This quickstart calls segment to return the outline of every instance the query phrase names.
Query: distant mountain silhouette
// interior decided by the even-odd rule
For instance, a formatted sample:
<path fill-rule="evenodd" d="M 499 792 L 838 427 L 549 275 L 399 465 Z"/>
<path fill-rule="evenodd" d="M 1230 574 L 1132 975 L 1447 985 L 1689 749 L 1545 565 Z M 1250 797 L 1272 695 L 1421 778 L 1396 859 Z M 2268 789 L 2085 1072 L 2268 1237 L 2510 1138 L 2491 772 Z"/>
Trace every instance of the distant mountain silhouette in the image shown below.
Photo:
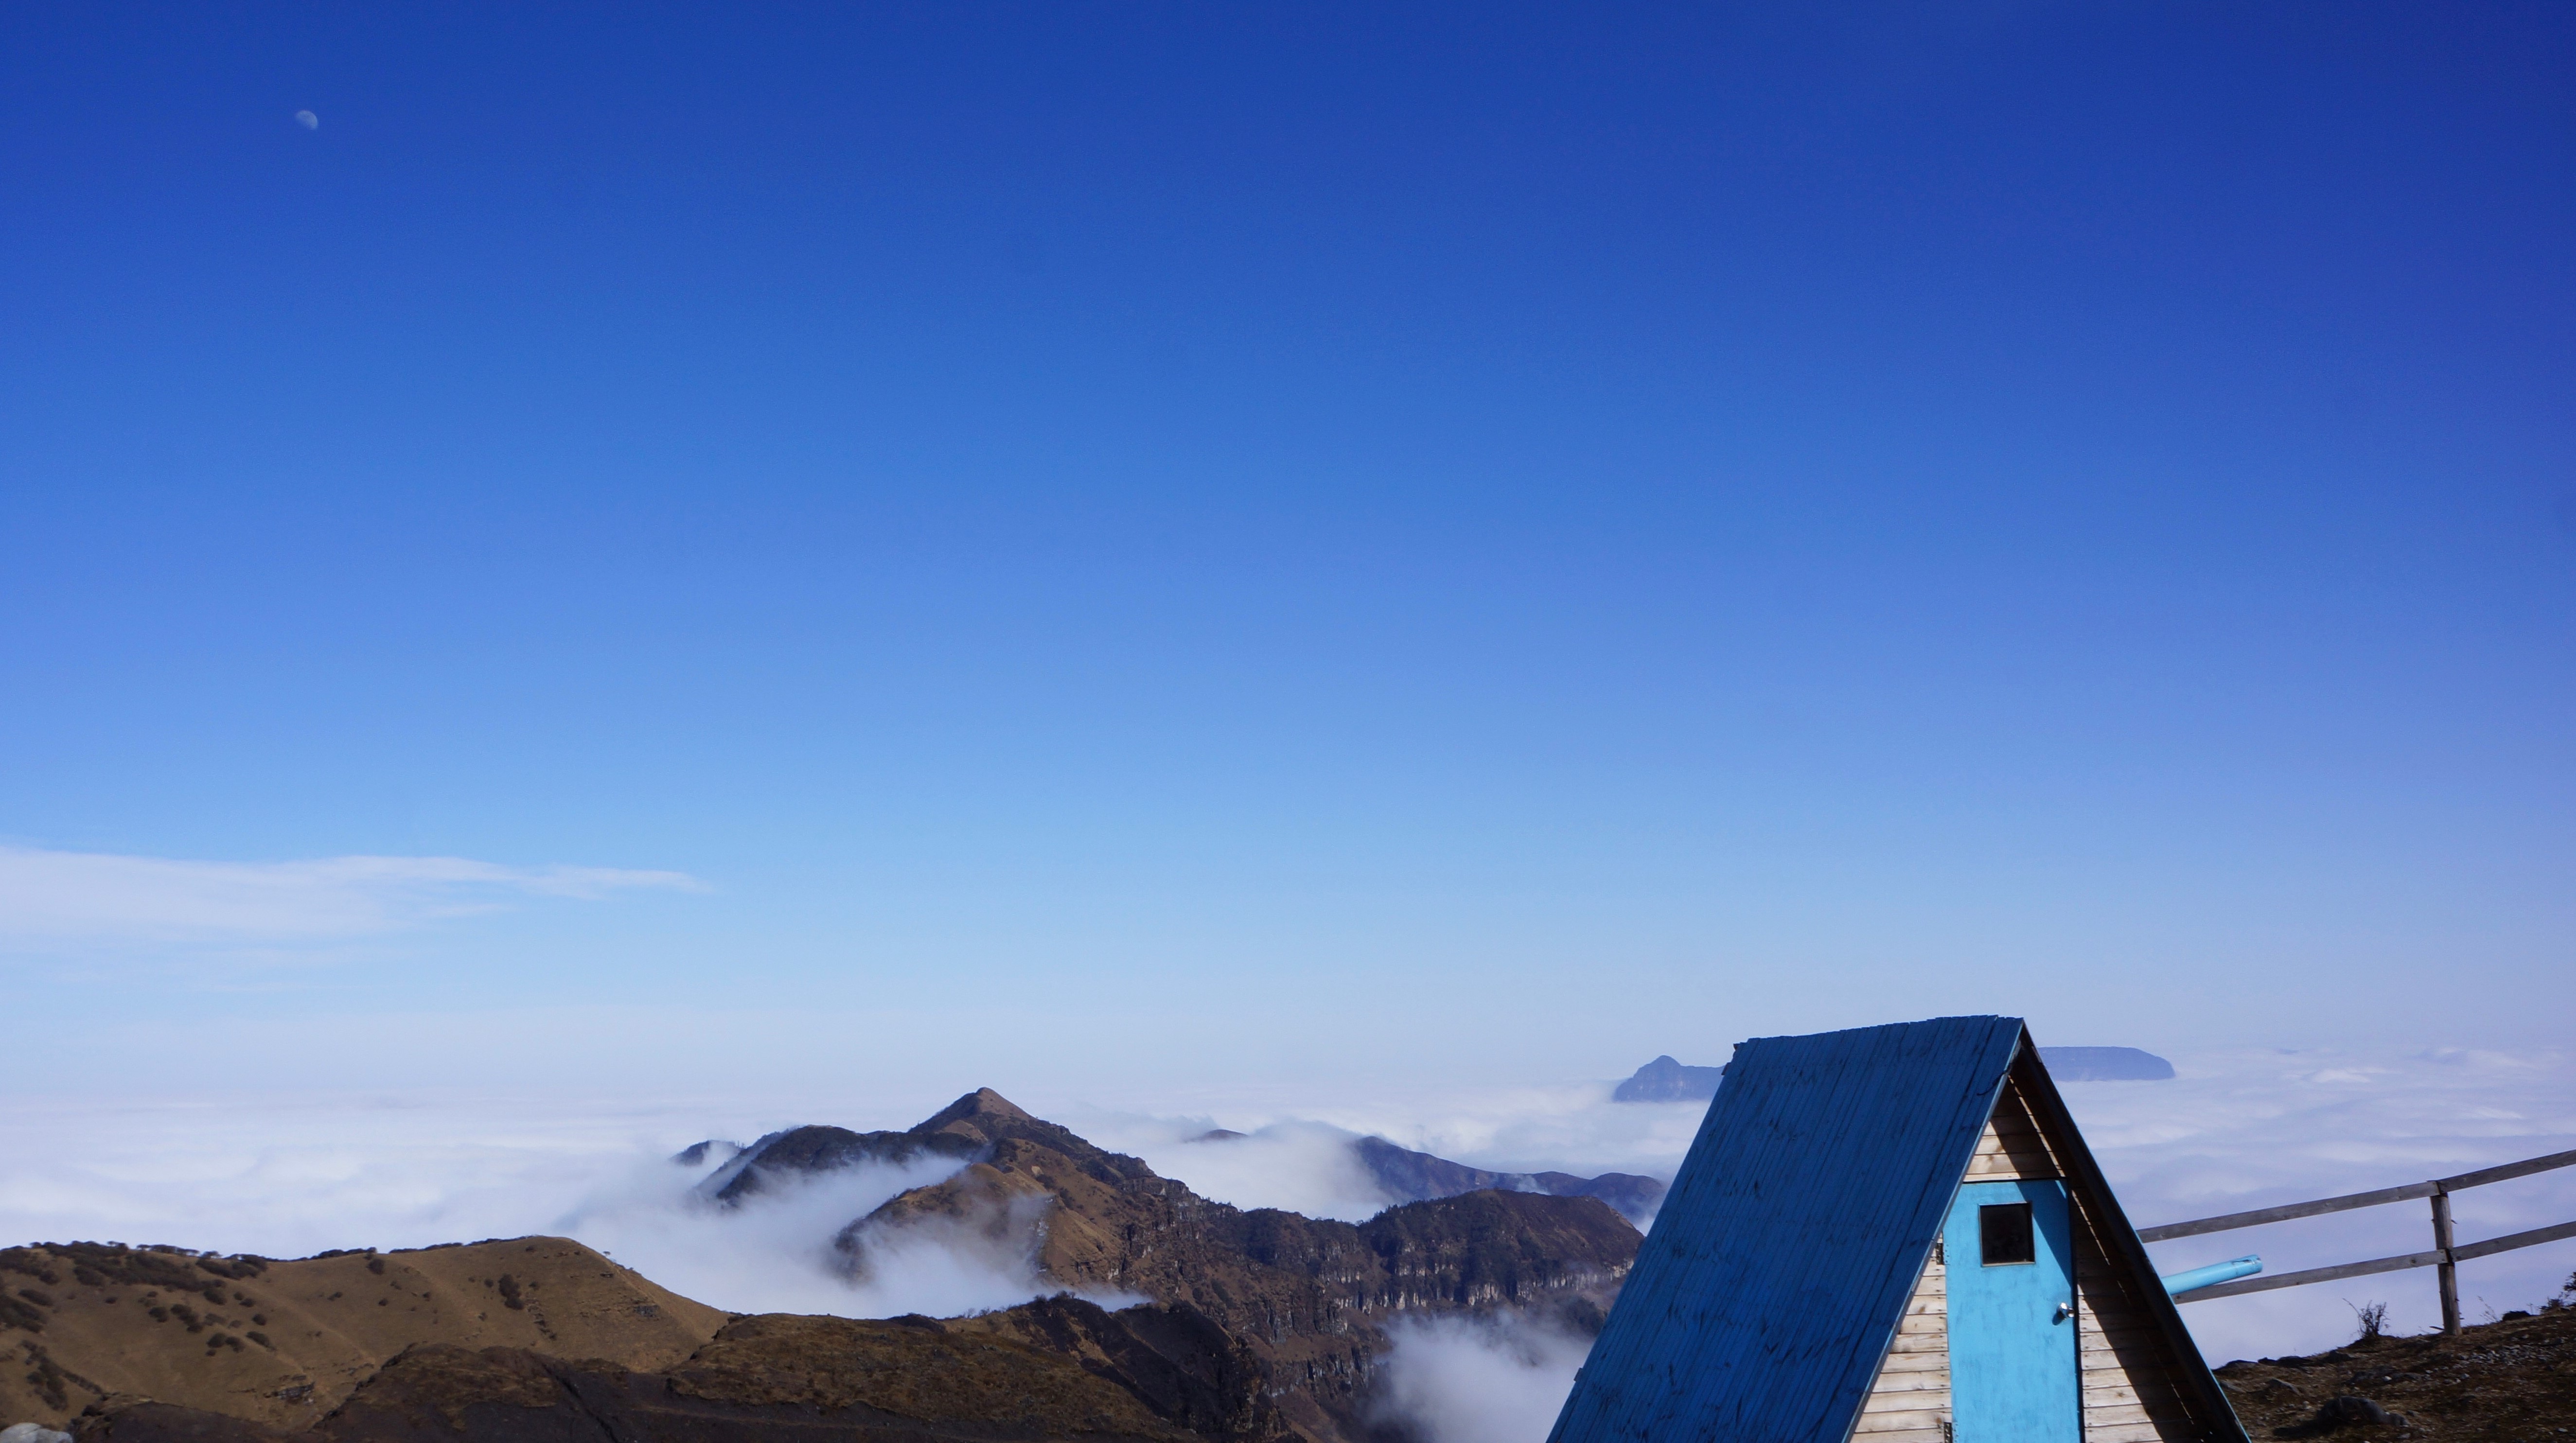
<path fill-rule="evenodd" d="M 691 1145 L 673 1156 L 671 1160 L 674 1164 L 687 1167 L 697 1167 L 707 1162 L 711 1156 L 727 1161 L 744 1150 L 740 1144 L 725 1140 L 709 1139 Z"/>
<path fill-rule="evenodd" d="M 1598 1197 L 1641 1228 L 1650 1219 L 1665 1193 L 1665 1186 L 1658 1178 L 1614 1172 L 1588 1178 L 1563 1172 L 1509 1173 L 1484 1170 L 1404 1148 L 1381 1137 L 1371 1136 L 1356 1140 L 1352 1145 L 1364 1167 L 1390 1199 L 1400 1202 L 1433 1200 L 1486 1189 L 1546 1194 L 1554 1197 Z"/>
<path fill-rule="evenodd" d="M 734 1203 L 762 1191 L 770 1178 L 826 1172 L 867 1162 L 902 1165 L 929 1154 L 964 1159 L 976 1153 L 976 1144 L 952 1136 L 888 1131 L 860 1133 L 837 1127 L 810 1125 L 770 1133 L 737 1153 L 697 1185 L 699 1193 L 721 1203 Z M 692 1165 L 705 1159 L 703 1142 L 680 1154 L 673 1160 Z"/>
<path fill-rule="evenodd" d="M 2053 1079 L 2060 1082 L 2167 1080 L 2176 1074 L 2167 1060 L 2139 1049 L 2126 1047 L 2043 1047 L 2038 1050 Z M 1666 1054 L 1641 1067 L 1613 1091 L 1614 1102 L 1708 1101 L 1714 1098 L 1726 1068 L 1684 1065 Z"/>
<path fill-rule="evenodd" d="M 1725 1070 L 1723 1066 L 1713 1067 L 1684 1065 L 1669 1055 L 1663 1055 L 1644 1065 L 1614 1090 L 1613 1101 L 1624 1102 L 1706 1101 L 1714 1097 Z"/>
<path fill-rule="evenodd" d="M 2055 1081 L 2134 1081 L 2171 1079 L 2177 1074 L 2168 1060 L 2136 1048 L 2126 1047 L 2040 1047 L 2040 1058 Z"/>

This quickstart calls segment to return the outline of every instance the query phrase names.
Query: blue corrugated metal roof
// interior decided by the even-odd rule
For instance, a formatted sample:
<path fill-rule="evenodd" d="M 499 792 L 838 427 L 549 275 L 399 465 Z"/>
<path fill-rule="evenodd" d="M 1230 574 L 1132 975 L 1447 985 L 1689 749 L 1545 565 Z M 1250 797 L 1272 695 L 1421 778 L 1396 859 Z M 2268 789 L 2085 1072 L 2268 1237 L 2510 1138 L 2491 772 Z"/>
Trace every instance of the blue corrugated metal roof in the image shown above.
<path fill-rule="evenodd" d="M 1843 1443 L 2024 1035 L 2018 1018 L 1961 1017 L 1805 1036 L 1756 1039 L 1742 1044 L 1551 1436 L 1551 1443 Z"/>

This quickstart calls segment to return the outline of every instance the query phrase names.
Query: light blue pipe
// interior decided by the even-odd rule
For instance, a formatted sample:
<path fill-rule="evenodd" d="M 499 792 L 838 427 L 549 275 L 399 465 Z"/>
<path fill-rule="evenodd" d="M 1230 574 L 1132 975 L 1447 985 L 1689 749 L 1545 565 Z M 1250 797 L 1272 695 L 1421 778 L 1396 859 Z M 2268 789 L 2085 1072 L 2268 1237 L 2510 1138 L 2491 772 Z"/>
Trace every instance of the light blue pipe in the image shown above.
<path fill-rule="evenodd" d="M 2258 1255 L 2247 1255 L 2242 1257 L 2189 1270 L 2160 1278 L 2169 1294 L 2174 1296 L 2260 1273 L 2264 1265 Z"/>

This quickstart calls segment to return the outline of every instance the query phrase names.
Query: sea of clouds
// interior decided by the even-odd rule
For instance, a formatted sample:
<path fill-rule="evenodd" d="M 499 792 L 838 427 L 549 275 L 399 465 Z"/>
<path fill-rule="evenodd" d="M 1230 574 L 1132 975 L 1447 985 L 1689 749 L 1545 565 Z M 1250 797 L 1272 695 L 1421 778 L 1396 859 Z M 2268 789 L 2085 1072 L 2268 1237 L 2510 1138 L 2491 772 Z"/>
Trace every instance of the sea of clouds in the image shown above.
<path fill-rule="evenodd" d="M 857 1270 L 832 1239 L 891 1196 L 947 1175 L 953 1162 L 856 1168 L 718 1208 L 697 1187 L 716 1161 L 685 1168 L 671 1154 L 702 1137 L 749 1139 L 798 1121 L 899 1128 L 918 1118 L 876 1114 L 864 1099 L 694 1101 L 406 1093 L 365 1096 L 28 1097 L 0 1117 L 0 1242 L 83 1239 L 171 1243 L 289 1257 L 342 1246 L 400 1247 L 545 1232 L 581 1238 L 674 1290 L 731 1311 L 944 1316 L 1010 1305 L 1043 1291 L 1017 1230 L 953 1224 L 862 1231 Z M 2436 1177 L 2576 1146 L 2576 1059 L 2557 1053 L 2313 1050 L 2179 1054 L 2173 1082 L 2070 1084 L 2066 1094 L 2132 1219 L 2139 1226 Z M 1024 1096 L 1016 1100 L 1219 1200 L 1359 1220 L 1387 1204 L 1346 1148 L 1350 1136 L 1373 1133 L 1462 1162 L 1503 1170 L 1630 1171 L 1670 1177 L 1697 1127 L 1700 1104 L 1612 1104 L 1606 1081 L 1551 1086 L 1364 1088 L 1352 1084 L 1195 1094 L 1188 1107 L 1155 1108 L 1149 1099 Z M 1542 1439 L 1584 1345 L 1534 1320 L 1433 1321 L 1400 1328 L 1382 1396 L 1429 1443 Z M 2419 1270 L 2186 1306 L 2185 1314 L 2211 1360 L 2314 1350 L 2351 1336 L 2354 1304 L 2384 1300 L 2397 1327 L 2422 1330 L 2437 1322 L 2431 1273 Z M 2257 1251 L 2272 1272 L 2416 1251 L 2430 1244 L 2422 1202 L 2158 1245 L 2166 1270 Z M 2463 1242 L 2576 1219 L 2576 1168 L 2462 1193 L 2455 1206 Z M 2471 1320 L 2538 1304 L 2576 1272 L 2576 1240 L 2466 1264 L 2461 1283 Z M 1249 1135 L 1217 1144 L 1197 1139 L 1220 1125 Z"/>

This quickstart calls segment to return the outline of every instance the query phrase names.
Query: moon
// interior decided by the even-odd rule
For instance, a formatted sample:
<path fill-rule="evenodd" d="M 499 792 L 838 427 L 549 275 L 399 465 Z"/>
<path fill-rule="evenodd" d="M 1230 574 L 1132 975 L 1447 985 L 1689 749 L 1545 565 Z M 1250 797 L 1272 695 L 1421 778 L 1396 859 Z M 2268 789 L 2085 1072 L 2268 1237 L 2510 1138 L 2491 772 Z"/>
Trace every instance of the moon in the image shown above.
<path fill-rule="evenodd" d="M 316 113 L 310 110 L 300 110 L 295 113 L 294 120 L 308 130 L 318 130 L 319 119 Z"/>

